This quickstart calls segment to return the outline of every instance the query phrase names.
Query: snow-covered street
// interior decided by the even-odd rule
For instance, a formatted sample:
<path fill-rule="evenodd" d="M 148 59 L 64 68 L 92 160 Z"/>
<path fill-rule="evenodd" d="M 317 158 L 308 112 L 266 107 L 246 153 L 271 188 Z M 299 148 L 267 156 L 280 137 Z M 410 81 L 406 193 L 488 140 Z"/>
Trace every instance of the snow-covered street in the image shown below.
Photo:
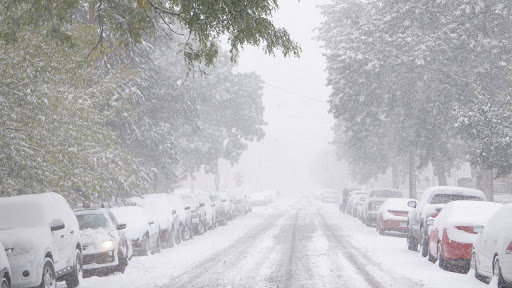
<path fill-rule="evenodd" d="M 119 273 L 110 276 L 86 278 L 80 287 L 350 287 L 490 287 L 473 278 L 471 270 L 468 276 L 444 271 L 421 257 L 418 253 L 407 250 L 405 238 L 394 236 L 382 236 L 375 232 L 375 228 L 368 228 L 355 219 L 339 212 L 336 205 L 319 203 L 313 200 L 304 199 L 299 201 L 279 202 L 266 207 L 258 207 L 251 213 L 235 220 L 227 226 L 220 227 L 203 235 L 157 254 L 147 257 L 134 257 L 123 275 Z"/>

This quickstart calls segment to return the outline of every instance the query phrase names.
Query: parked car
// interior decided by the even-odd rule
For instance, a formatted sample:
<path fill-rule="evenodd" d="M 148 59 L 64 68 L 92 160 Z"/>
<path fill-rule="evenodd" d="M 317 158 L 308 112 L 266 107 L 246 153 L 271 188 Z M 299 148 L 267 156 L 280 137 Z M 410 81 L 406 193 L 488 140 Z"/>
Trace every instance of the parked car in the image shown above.
<path fill-rule="evenodd" d="M 142 207 L 136 206 L 126 206 L 122 207 L 111 208 L 110 210 L 119 222 L 126 224 L 126 228 L 124 231 L 129 244 L 131 245 L 132 253 L 139 256 L 146 256 L 152 253 L 158 252 L 161 248 L 159 240 L 159 236 L 160 230 L 157 224 L 153 220 L 149 218 Z"/>
<path fill-rule="evenodd" d="M 354 216 L 355 214 L 356 209 L 355 208 L 355 203 L 357 199 L 360 199 L 356 196 L 364 195 L 368 194 L 368 192 L 361 190 L 355 190 L 351 192 L 348 197 L 347 204 L 345 207 L 345 212 L 346 214 Z"/>
<path fill-rule="evenodd" d="M 210 197 L 213 203 L 215 203 L 216 217 L 217 225 L 226 225 L 229 218 L 229 204 L 226 199 L 222 199 L 220 195 L 217 191 L 214 191 L 210 192 Z"/>
<path fill-rule="evenodd" d="M 394 232 L 407 233 L 407 227 L 408 215 L 413 209 L 407 204 L 411 201 L 417 201 L 413 199 L 401 198 L 391 198 L 384 201 L 380 207 L 377 214 L 377 220 L 376 229 L 381 235 L 391 231 Z"/>
<path fill-rule="evenodd" d="M 179 219 L 176 219 L 176 215 L 172 213 L 172 209 L 169 205 L 168 199 L 168 195 L 163 193 L 158 193 L 154 194 L 150 194 L 139 197 L 133 197 L 129 199 L 129 202 L 134 203 L 138 206 L 144 208 L 145 212 L 158 226 L 160 230 L 159 240 L 163 248 L 164 247 L 169 247 L 173 245 L 174 234 L 179 233 Z"/>
<path fill-rule="evenodd" d="M 233 189 L 226 192 L 231 195 L 231 200 L 233 204 L 233 211 L 235 216 L 239 216 L 244 215 L 248 213 L 248 203 L 249 201 L 243 191 L 239 189 Z"/>
<path fill-rule="evenodd" d="M 200 203 L 204 206 L 205 214 L 206 221 L 205 221 L 207 230 L 208 229 L 215 229 L 217 221 L 216 220 L 216 210 L 215 206 L 216 204 L 211 200 L 210 195 L 210 194 L 203 191 L 197 191 L 196 194 L 198 198 Z"/>
<path fill-rule="evenodd" d="M 0 241 L 4 246 L 11 271 L 11 281 L 13 287 L 54 287 L 56 281 L 65 281 L 68 287 L 78 287 L 82 265 L 82 247 L 77 219 L 65 199 L 56 193 L 45 193 L 34 195 L 28 195 L 0 198 Z"/>
<path fill-rule="evenodd" d="M 341 194 L 337 191 L 332 189 L 325 189 L 321 191 L 321 202 L 326 203 L 338 203 L 340 199 Z"/>
<path fill-rule="evenodd" d="M 485 224 L 493 214 L 501 208 L 503 204 L 481 201 L 453 201 L 445 206 L 438 216 L 435 219 L 431 217 L 426 222 L 430 226 L 428 240 L 428 252 L 429 260 L 435 263 L 437 260 L 440 268 L 448 270 L 466 273 L 470 270 L 470 261 L 474 243 L 478 236 L 474 229 L 475 226 L 481 226 Z"/>
<path fill-rule="evenodd" d="M 176 212 L 179 218 L 180 228 L 180 237 L 179 242 L 189 240 L 193 238 L 193 228 L 191 207 L 186 205 L 179 193 L 175 192 L 168 195 L 169 204 Z"/>
<path fill-rule="evenodd" d="M 118 222 L 114 215 L 107 209 L 87 209 L 75 211 L 78 222 L 82 241 L 83 259 L 83 266 L 84 276 L 92 275 L 98 272 L 105 273 L 111 273 L 117 271 L 123 273 L 128 264 L 130 248 L 130 245 L 123 230 L 126 228 L 126 224 Z"/>
<path fill-rule="evenodd" d="M 250 200 L 253 206 L 264 206 L 270 203 L 271 203 L 271 199 L 268 198 L 270 197 L 266 197 L 266 195 L 262 193 L 254 193 L 250 195 Z"/>
<path fill-rule="evenodd" d="M 376 225 L 377 217 L 377 213 L 380 207 L 384 201 L 390 198 L 404 198 L 404 192 L 398 190 L 392 189 L 375 189 L 370 191 L 370 192 L 366 198 L 362 208 L 363 212 L 362 221 L 368 226 L 372 226 Z"/>
<path fill-rule="evenodd" d="M 179 191 L 179 194 L 185 204 L 185 209 L 190 210 L 191 215 L 192 229 L 194 235 L 202 235 L 206 230 L 207 225 L 206 222 L 206 214 L 205 205 L 201 204 L 197 196 L 191 191 L 187 192 Z"/>
<path fill-rule="evenodd" d="M 10 268 L 3 244 L 0 241 L 0 287 L 3 288 L 7 288 L 11 287 L 11 275 Z"/>
<path fill-rule="evenodd" d="M 365 210 L 364 203 L 365 203 L 367 198 L 368 198 L 368 194 L 361 194 L 357 196 L 356 195 L 355 206 L 355 217 L 362 221 L 363 221 L 364 214 Z"/>
<path fill-rule="evenodd" d="M 512 287 L 512 204 L 507 204 L 500 209 L 489 219 L 485 225 L 479 225 L 475 226 L 474 231 L 479 233 L 473 247 L 472 260 L 473 269 L 477 278 L 488 277 L 486 278 L 497 277 L 498 287 Z"/>
<path fill-rule="evenodd" d="M 474 189 L 460 187 L 442 186 L 438 186 L 436 187 L 431 187 L 425 190 L 418 202 L 410 202 L 411 208 L 416 208 L 408 215 L 408 228 L 407 241 L 409 250 L 417 251 L 420 244 L 421 248 L 421 256 L 426 257 L 428 253 L 428 234 L 426 222 L 429 217 L 435 217 L 442 209 L 445 205 L 453 201 L 462 200 L 487 201 L 485 194 L 481 191 Z"/>

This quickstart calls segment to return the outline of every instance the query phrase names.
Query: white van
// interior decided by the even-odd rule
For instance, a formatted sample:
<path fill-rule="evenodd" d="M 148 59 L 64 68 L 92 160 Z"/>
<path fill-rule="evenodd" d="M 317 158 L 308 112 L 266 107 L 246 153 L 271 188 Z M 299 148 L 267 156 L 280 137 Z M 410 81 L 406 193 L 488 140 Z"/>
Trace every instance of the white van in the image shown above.
<path fill-rule="evenodd" d="M 4 246 L 10 266 L 12 287 L 32 287 L 41 285 L 43 287 L 56 287 L 56 281 L 65 281 L 68 287 L 78 287 L 82 263 L 82 252 L 78 222 L 73 212 L 64 198 L 56 193 L 46 193 L 34 195 L 24 195 L 4 198 L 0 198 L 0 241 Z"/>

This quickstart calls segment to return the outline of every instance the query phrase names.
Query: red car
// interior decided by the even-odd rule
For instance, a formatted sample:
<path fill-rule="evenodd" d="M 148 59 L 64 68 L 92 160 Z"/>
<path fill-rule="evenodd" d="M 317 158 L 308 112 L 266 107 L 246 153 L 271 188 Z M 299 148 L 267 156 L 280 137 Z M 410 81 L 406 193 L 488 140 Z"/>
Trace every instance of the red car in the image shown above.
<path fill-rule="evenodd" d="M 407 233 L 407 229 L 408 215 L 411 210 L 414 210 L 407 204 L 412 201 L 416 202 L 416 200 L 403 198 L 391 198 L 384 201 L 380 207 L 377 213 L 376 219 L 376 223 L 377 231 L 382 235 L 390 231 L 403 233 Z"/>
<path fill-rule="evenodd" d="M 470 268 L 470 262 L 473 246 L 478 237 L 478 233 L 474 231 L 474 226 L 485 225 L 488 220 L 502 205 L 498 203 L 479 201 L 455 201 L 446 205 L 436 218 L 430 218 L 426 221 L 429 226 L 428 251 L 429 260 L 434 263 L 438 260 L 440 268 L 455 272 L 467 273 Z"/>

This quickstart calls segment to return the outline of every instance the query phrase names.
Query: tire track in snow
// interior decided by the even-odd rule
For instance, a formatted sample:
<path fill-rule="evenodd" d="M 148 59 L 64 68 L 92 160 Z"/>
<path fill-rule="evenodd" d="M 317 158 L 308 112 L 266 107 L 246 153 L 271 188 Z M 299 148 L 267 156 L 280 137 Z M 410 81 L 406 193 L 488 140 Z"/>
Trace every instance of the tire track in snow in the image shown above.
<path fill-rule="evenodd" d="M 378 288 L 399 287 L 409 288 L 412 287 L 424 287 L 416 282 L 407 278 L 394 276 L 388 271 L 387 271 L 377 262 L 360 249 L 356 247 L 348 240 L 343 236 L 337 233 L 334 229 L 334 225 L 330 225 L 318 209 L 318 214 L 322 222 L 322 229 L 331 241 L 338 243 L 341 247 L 340 251 L 343 255 L 345 259 L 349 261 L 370 287 Z"/>

